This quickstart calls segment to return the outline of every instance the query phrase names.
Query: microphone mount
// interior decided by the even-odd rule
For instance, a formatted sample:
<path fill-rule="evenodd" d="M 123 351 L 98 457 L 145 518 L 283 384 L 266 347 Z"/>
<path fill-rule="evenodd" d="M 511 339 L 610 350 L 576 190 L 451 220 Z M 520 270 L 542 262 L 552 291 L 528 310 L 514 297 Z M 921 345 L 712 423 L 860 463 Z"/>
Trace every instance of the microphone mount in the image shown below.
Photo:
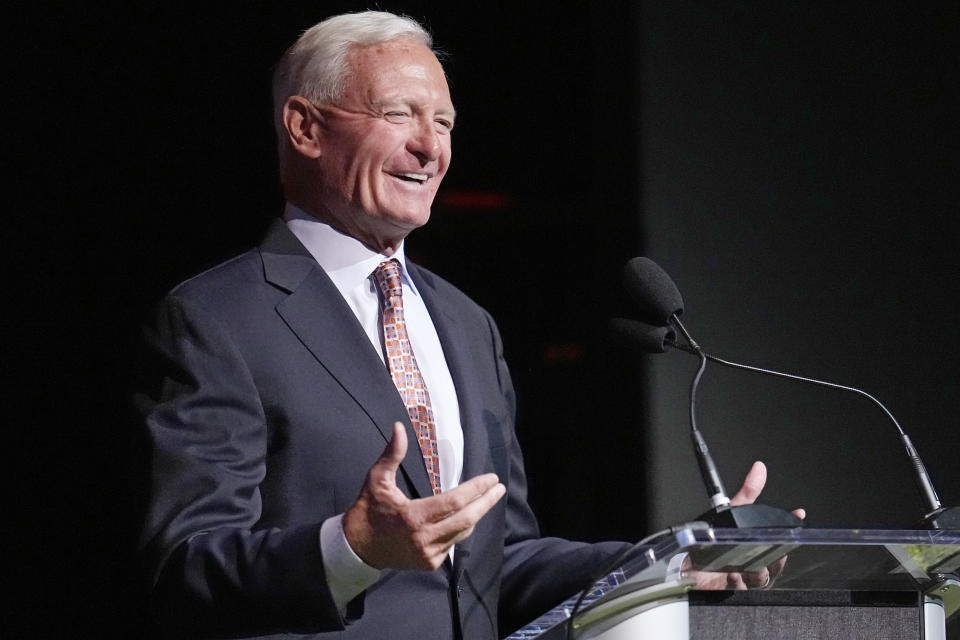
<path fill-rule="evenodd" d="M 922 526 L 937 529 L 960 529 L 960 507 L 943 508 L 923 463 L 911 441 L 890 411 L 874 397 L 856 388 L 730 362 L 704 352 L 678 318 L 683 313 L 683 300 L 674 282 L 654 261 L 644 257 L 636 257 L 626 263 L 623 276 L 625 290 L 634 308 L 635 320 L 617 319 L 616 326 L 618 333 L 628 335 L 648 353 L 663 353 L 668 346 L 698 356 L 701 364 L 691 384 L 690 405 L 691 437 L 704 481 L 714 509 L 700 518 L 718 524 L 722 512 L 723 526 L 800 526 L 802 521 L 785 511 L 754 505 L 731 507 L 704 440 L 696 425 L 695 407 L 696 391 L 707 362 L 712 361 L 725 366 L 852 392 L 864 396 L 880 407 L 897 428 L 902 443 L 914 469 L 914 477 L 921 494 L 925 511 Z M 747 513 L 746 506 L 758 516 L 741 518 L 734 515 L 739 511 Z M 677 341 L 671 326 L 676 326 L 686 343 Z M 762 512 L 766 510 L 777 511 L 785 517 Z"/>
<path fill-rule="evenodd" d="M 870 394 L 857 388 L 773 370 L 732 362 L 704 352 L 696 343 L 689 339 L 686 330 L 681 328 L 681 332 L 689 344 L 684 344 L 668 337 L 663 340 L 665 345 L 726 367 L 759 373 L 819 386 L 852 392 L 866 398 L 882 410 L 898 430 L 901 442 L 914 470 L 914 477 L 924 505 L 926 513 L 919 523 L 922 527 L 933 529 L 960 529 L 960 507 L 943 507 L 927 470 L 911 440 L 892 413 L 876 398 Z"/>
<path fill-rule="evenodd" d="M 712 527 L 735 528 L 794 528 L 804 526 L 803 520 L 783 509 L 762 504 L 731 505 L 705 440 L 697 427 L 696 416 L 696 392 L 707 362 L 711 357 L 703 351 L 679 319 L 678 314 L 674 313 L 670 317 L 670 322 L 675 325 L 688 344 L 682 345 L 668 337 L 664 339 L 664 344 L 678 348 L 700 357 L 700 365 L 691 383 L 689 409 L 690 413 L 691 435 L 694 451 L 712 506 L 711 510 L 701 515 L 696 519 L 708 522 Z"/>

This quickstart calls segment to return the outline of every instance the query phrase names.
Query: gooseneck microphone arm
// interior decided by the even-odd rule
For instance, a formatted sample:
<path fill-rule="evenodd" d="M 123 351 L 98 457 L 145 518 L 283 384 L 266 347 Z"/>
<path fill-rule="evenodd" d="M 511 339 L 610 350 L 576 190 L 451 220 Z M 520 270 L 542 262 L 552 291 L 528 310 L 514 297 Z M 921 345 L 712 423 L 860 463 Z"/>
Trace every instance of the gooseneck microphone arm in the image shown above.
<path fill-rule="evenodd" d="M 695 343 L 691 341 L 689 346 L 668 338 L 663 341 L 666 345 L 697 356 L 703 360 L 708 360 L 730 368 L 755 372 L 797 381 L 817 386 L 821 386 L 855 393 L 868 399 L 883 411 L 895 426 L 915 472 L 915 478 L 927 511 L 928 517 L 936 514 L 942 510 L 942 506 L 929 475 L 912 442 L 893 415 L 877 398 L 862 390 L 852 387 L 791 374 L 728 361 L 706 353 Z M 678 322 L 678 326 L 686 339 L 688 334 Z"/>
<path fill-rule="evenodd" d="M 699 466 L 711 499 L 726 500 L 718 475 L 696 425 L 695 406 L 696 390 L 707 361 L 713 361 L 724 366 L 760 373 L 820 386 L 853 392 L 867 398 L 882 410 L 897 428 L 901 441 L 914 469 L 914 476 L 927 512 L 923 520 L 924 525 L 937 529 L 960 529 L 960 507 L 943 508 L 929 475 L 913 444 L 890 411 L 874 397 L 860 389 L 804 377 L 731 362 L 705 353 L 678 319 L 683 312 L 683 300 L 674 282 L 654 261 L 644 257 L 630 259 L 625 266 L 623 277 L 625 290 L 632 302 L 635 316 L 633 320 L 618 319 L 614 324 L 619 334 L 629 338 L 638 346 L 651 353 L 663 353 L 668 346 L 696 355 L 702 361 L 692 384 L 690 409 L 692 436 Z M 793 526 L 801 521 L 793 516 L 775 509 L 763 509 L 761 504 L 735 507 L 725 506 L 717 507 L 716 502 L 712 513 L 704 514 L 706 519 L 715 522 L 732 515 L 735 526 L 766 526 L 773 522 L 780 521 L 776 526 Z M 687 344 L 678 342 L 671 326 L 676 327 Z"/>
<path fill-rule="evenodd" d="M 663 353 L 669 344 L 675 344 L 675 335 L 671 326 L 678 329 L 692 352 L 700 357 L 700 365 L 690 387 L 690 414 L 691 438 L 700 473 L 711 503 L 711 509 L 700 518 L 715 526 L 742 528 L 753 527 L 796 527 L 804 525 L 801 519 L 783 510 L 760 504 L 732 506 L 704 438 L 697 427 L 696 414 L 696 397 L 698 386 L 706 366 L 707 357 L 679 319 L 683 311 L 683 300 L 676 286 L 667 274 L 649 258 L 637 257 L 628 261 L 623 272 L 624 286 L 638 319 L 634 320 L 618 319 L 612 324 L 619 334 L 633 337 L 636 345 L 652 353 Z"/>
<path fill-rule="evenodd" d="M 691 383 L 689 398 L 689 410 L 691 430 L 690 434 L 695 454 L 710 501 L 713 508 L 725 507 L 730 505 L 730 501 L 704 438 L 697 427 L 696 412 L 696 398 L 698 386 L 707 364 L 708 358 L 680 321 L 677 314 L 671 314 L 671 321 L 680 331 L 690 346 L 684 349 L 700 357 L 700 365 Z M 672 346 L 676 346 L 675 340 L 665 339 L 664 343 Z"/>
<path fill-rule="evenodd" d="M 670 322 L 678 328 L 689 346 L 685 345 L 681 345 L 672 339 L 665 340 L 665 343 L 676 348 L 681 348 L 691 353 L 700 354 L 702 353 L 702 349 L 685 327 L 679 319 L 678 314 L 675 313 L 670 316 Z"/>

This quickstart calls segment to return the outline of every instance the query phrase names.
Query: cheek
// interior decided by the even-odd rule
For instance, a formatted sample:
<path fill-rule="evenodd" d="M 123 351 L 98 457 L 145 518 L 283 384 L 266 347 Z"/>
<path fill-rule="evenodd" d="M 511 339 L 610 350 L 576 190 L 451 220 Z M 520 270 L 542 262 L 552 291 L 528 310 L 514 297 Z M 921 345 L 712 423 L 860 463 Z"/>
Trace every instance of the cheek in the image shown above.
<path fill-rule="evenodd" d="M 452 158 L 452 150 L 449 139 L 441 143 L 442 147 L 439 163 L 440 170 L 445 174 L 451 164 Z"/>
<path fill-rule="evenodd" d="M 358 148 L 355 155 L 351 162 L 361 174 L 365 174 L 374 177 L 379 177 L 385 168 L 389 167 L 392 157 L 402 150 L 403 146 L 390 138 L 375 136 L 364 145 Z"/>
<path fill-rule="evenodd" d="M 351 154 L 343 159 L 342 170 L 340 174 L 341 190 L 352 198 L 368 196 L 371 192 L 375 191 L 381 177 L 381 162 L 377 155 L 376 150 L 369 147 L 355 147 Z"/>

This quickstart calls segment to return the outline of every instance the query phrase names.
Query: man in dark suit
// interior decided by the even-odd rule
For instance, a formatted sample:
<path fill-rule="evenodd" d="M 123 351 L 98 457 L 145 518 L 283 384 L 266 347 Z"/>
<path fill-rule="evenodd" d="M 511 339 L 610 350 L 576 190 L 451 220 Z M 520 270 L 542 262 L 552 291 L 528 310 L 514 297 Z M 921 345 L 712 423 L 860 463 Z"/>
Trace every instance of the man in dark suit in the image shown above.
<path fill-rule="evenodd" d="M 152 385 L 137 396 L 152 445 L 151 494 L 142 543 L 151 568 L 153 602 L 163 634 L 173 637 L 310 637 L 494 639 L 574 593 L 623 543 L 585 544 L 541 537 L 528 504 L 521 453 L 514 432 L 514 397 L 496 326 L 487 313 L 449 283 L 406 260 L 402 246 L 406 234 L 427 222 L 434 194 L 449 165 L 455 114 L 442 67 L 432 52 L 429 35 L 415 22 L 383 12 L 335 16 L 305 32 L 280 61 L 274 81 L 275 118 L 286 207 L 259 247 L 182 284 L 167 296 L 148 335 Z"/>
<path fill-rule="evenodd" d="M 337 637 L 495 638 L 571 594 L 620 544 L 591 545 L 541 538 L 528 504 L 521 455 L 514 433 L 513 392 L 496 327 L 485 312 L 450 284 L 405 260 L 402 241 L 409 232 L 427 222 L 434 194 L 449 165 L 454 112 L 442 68 L 430 48 L 430 38 L 417 23 L 388 14 L 372 12 L 332 18 L 306 32 L 282 59 L 275 78 L 276 117 L 286 209 L 260 247 L 180 285 L 168 295 L 149 334 L 154 385 L 138 396 L 152 444 L 151 500 L 143 539 L 152 571 L 154 605 L 166 634 L 239 637 L 288 633 L 310 635 L 341 631 Z M 409 342 L 428 390 L 439 472 L 433 487 L 422 455 L 431 446 L 400 395 L 386 357 L 382 323 L 386 298 L 370 274 L 391 259 L 400 278 Z"/>

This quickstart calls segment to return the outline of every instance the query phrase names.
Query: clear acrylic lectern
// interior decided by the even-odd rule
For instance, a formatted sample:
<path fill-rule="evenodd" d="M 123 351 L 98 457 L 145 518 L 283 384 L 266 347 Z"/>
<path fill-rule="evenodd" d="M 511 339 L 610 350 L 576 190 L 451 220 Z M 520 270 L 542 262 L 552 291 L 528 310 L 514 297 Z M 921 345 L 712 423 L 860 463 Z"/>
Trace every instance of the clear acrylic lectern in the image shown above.
<path fill-rule="evenodd" d="M 841 530 L 795 529 L 716 529 L 684 527 L 638 550 L 618 569 L 599 581 L 580 607 L 571 626 L 569 619 L 576 595 L 509 636 L 507 640 L 563 640 L 569 630 L 577 640 L 711 640 L 723 638 L 765 638 L 809 640 L 828 638 L 883 640 L 913 639 L 944 640 L 945 621 L 960 610 L 960 531 Z M 738 591 L 714 590 L 712 585 L 727 583 L 724 574 L 755 572 L 770 566 L 777 577 L 761 587 Z"/>

